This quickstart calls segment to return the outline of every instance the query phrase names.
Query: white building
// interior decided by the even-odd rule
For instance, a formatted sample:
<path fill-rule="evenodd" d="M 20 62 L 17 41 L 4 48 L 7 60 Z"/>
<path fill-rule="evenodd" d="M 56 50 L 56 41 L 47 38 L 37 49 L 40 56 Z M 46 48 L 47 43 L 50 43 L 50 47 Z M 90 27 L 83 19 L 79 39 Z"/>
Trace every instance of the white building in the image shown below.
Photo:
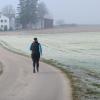
<path fill-rule="evenodd" d="M 0 29 L 1 31 L 5 31 L 9 30 L 10 27 L 9 22 L 9 18 L 1 14 L 0 15 Z"/>

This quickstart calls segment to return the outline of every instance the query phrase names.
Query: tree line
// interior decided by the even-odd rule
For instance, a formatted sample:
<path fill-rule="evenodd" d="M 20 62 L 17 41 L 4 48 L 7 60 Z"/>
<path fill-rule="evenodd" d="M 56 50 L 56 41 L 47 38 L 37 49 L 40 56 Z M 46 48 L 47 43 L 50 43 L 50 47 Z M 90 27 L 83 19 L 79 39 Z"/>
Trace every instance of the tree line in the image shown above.
<path fill-rule="evenodd" d="M 42 20 L 46 14 L 50 13 L 49 12 L 47 8 L 45 3 L 44 2 L 40 2 L 37 0 L 19 0 L 19 3 L 17 9 L 17 13 L 15 9 L 12 5 L 9 5 L 5 6 L 2 10 L 3 15 L 7 16 L 10 20 L 12 17 L 15 17 L 16 19 L 20 24 L 21 26 L 22 24 L 22 28 L 27 28 L 29 24 L 31 26 L 37 23 L 39 19 L 40 20 L 42 21 Z"/>

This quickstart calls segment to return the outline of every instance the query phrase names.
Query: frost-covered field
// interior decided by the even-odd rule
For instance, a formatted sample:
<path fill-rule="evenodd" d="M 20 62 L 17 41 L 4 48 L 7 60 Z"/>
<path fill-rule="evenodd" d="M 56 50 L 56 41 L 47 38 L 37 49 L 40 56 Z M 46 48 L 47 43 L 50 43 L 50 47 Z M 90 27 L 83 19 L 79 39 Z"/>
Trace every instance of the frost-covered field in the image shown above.
<path fill-rule="evenodd" d="M 44 34 L 40 35 L 40 34 L 32 36 L 0 36 L 0 40 L 2 40 L 6 42 L 11 46 L 15 48 L 20 49 L 28 53 L 30 52 L 29 49 L 29 47 L 31 43 L 32 42 L 34 37 L 38 37 L 43 47 L 43 57 L 49 59 L 54 59 L 58 61 L 67 65 L 74 65 L 79 67 L 83 67 L 95 70 L 96 71 L 100 72 L 100 33 L 71 33 L 67 34 L 51 34 L 53 35 L 48 34 Z"/>
<path fill-rule="evenodd" d="M 43 34 L 20 36 L 0 36 L 0 41 L 3 41 L 7 43 L 12 47 L 16 49 L 18 49 L 25 52 L 26 53 L 30 54 L 30 50 L 29 50 L 31 42 L 32 42 L 34 37 L 38 37 L 39 38 L 39 42 L 41 42 L 43 50 L 43 55 L 42 57 L 46 59 L 51 59 L 55 60 L 60 63 L 66 66 L 69 66 L 71 71 L 72 70 L 75 74 L 76 76 L 81 78 L 81 81 L 84 86 L 83 82 L 84 83 L 88 83 L 86 84 L 87 89 L 91 89 L 89 90 L 84 90 L 84 92 L 88 92 L 92 91 L 94 94 L 89 97 L 87 96 L 88 99 L 84 99 L 84 96 L 82 100 L 100 100 L 100 84 L 97 83 L 100 83 L 100 46 L 100 33 L 96 33 L 90 32 L 92 33 L 88 33 L 84 32 L 86 33 L 70 33 L 48 34 Z M 88 72 L 84 72 L 85 70 L 89 70 L 88 71 Z M 84 71 L 82 70 L 83 68 L 84 70 Z M 89 73 L 88 73 L 89 71 L 91 72 Z"/>

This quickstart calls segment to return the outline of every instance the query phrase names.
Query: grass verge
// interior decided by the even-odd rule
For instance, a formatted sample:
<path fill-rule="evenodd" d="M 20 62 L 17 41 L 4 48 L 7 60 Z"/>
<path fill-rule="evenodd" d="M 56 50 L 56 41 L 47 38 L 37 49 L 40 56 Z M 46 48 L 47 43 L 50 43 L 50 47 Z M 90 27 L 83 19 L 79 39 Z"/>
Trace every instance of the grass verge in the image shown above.
<path fill-rule="evenodd" d="M 69 78 L 71 84 L 72 90 L 72 92 L 73 100 L 80 100 L 82 99 L 77 96 L 76 95 L 76 87 L 74 86 L 75 80 L 74 82 L 74 77 L 71 72 L 70 72 L 63 67 L 62 68 L 63 65 L 59 63 L 58 63 L 55 61 L 51 59 L 51 60 L 42 59 L 42 61 L 55 67 L 59 69 L 65 74 L 67 78 Z"/>
<path fill-rule="evenodd" d="M 83 72 L 81 72 L 85 74 L 82 75 L 85 77 L 83 80 L 81 76 L 79 76 L 75 75 L 74 71 L 70 70 L 70 68 L 69 68 L 70 66 L 68 66 L 64 67 L 66 66 L 62 64 L 57 62 L 58 61 L 51 60 L 53 59 L 49 60 L 43 59 L 43 63 L 44 62 L 53 66 L 60 69 L 70 80 L 71 85 L 72 89 L 73 100 L 100 100 L 100 93 L 99 88 L 100 90 L 100 85 L 98 81 L 98 83 L 94 82 L 95 83 L 91 84 L 93 82 L 89 82 L 91 81 L 87 79 L 90 78 L 98 78 L 98 80 L 100 79 L 99 75 L 97 75 L 92 72 L 89 71 L 91 70 L 87 70 L 83 69 L 85 70 L 82 69 Z M 76 73 L 78 74 L 80 73 Z M 83 74 L 80 74 L 81 75 Z"/>

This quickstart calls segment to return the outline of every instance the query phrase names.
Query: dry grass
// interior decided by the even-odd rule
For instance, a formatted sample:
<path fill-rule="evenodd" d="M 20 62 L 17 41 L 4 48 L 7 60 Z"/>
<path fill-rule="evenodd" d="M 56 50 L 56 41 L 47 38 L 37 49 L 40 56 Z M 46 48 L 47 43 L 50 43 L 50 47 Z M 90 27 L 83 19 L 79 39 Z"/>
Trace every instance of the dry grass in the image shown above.
<path fill-rule="evenodd" d="M 94 26 L 90 25 L 92 26 L 87 26 L 83 25 L 85 26 L 81 26 L 67 27 L 58 27 L 50 29 L 34 30 L 22 30 L 14 31 L 10 32 L 12 31 L 6 32 L 0 32 L 0 35 L 23 35 L 36 34 L 48 34 L 51 33 L 49 34 L 60 33 L 73 33 L 77 32 L 75 33 L 80 32 L 100 32 L 100 26 L 98 25 L 99 26 L 93 25 Z"/>

